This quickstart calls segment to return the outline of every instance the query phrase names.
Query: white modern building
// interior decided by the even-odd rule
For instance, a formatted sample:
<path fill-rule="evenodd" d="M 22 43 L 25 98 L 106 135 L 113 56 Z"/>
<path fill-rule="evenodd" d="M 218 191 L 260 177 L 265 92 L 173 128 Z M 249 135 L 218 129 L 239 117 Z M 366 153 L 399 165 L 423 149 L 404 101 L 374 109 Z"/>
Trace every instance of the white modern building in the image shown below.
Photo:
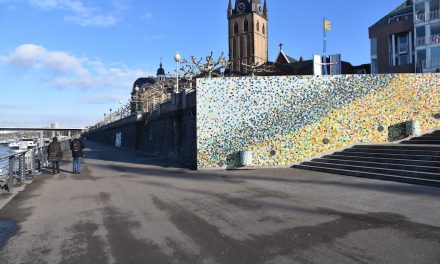
<path fill-rule="evenodd" d="M 397 7 L 370 27 L 369 31 L 371 51 L 371 66 L 373 74 L 382 73 L 403 73 L 426 72 L 440 72 L 440 0 L 405 0 L 402 4 Z"/>
<path fill-rule="evenodd" d="M 431 72 L 440 71 L 440 0 L 413 0 L 414 16 L 414 23 L 416 58 L 416 71 Z"/>

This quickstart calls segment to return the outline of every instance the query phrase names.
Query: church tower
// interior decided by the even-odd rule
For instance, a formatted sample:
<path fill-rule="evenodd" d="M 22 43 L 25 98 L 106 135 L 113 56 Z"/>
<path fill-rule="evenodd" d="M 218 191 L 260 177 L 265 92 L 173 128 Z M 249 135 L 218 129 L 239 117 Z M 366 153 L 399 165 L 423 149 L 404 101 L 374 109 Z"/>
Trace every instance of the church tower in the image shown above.
<path fill-rule="evenodd" d="M 232 0 L 229 0 L 229 4 L 227 12 L 229 32 L 229 59 L 231 63 L 230 68 L 231 72 L 236 72 L 247 73 L 247 68 L 243 64 L 251 65 L 255 63 L 259 65 L 266 63 L 268 60 L 268 10 L 266 0 L 264 0 L 264 5 L 261 4 L 261 0 L 236 0 L 235 6 L 232 5 Z"/>

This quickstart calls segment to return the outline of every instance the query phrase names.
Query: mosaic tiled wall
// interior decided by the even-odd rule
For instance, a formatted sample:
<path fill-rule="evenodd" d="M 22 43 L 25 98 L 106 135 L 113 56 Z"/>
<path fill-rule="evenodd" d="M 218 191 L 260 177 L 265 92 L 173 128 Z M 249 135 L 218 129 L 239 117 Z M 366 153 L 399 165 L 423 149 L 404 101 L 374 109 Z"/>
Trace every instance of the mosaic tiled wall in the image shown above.
<path fill-rule="evenodd" d="M 381 75 L 309 76 L 302 77 L 294 76 L 242 78 L 225 78 L 199 79 L 197 85 L 197 116 L 198 168 L 229 167 L 239 166 L 239 151 L 252 151 L 254 166 L 286 166 L 312 158 L 316 156 L 351 144 L 363 142 L 382 142 L 391 141 L 402 131 L 392 129 L 409 120 L 419 120 L 421 132 L 440 126 L 440 120 L 433 117 L 440 112 L 440 75 L 432 74 L 402 74 L 398 75 Z"/>

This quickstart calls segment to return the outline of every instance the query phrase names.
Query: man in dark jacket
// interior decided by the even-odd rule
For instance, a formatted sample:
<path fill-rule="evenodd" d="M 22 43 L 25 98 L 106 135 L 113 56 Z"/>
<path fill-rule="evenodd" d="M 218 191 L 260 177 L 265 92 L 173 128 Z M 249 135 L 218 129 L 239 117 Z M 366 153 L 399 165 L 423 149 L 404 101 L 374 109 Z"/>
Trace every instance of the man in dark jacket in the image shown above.
<path fill-rule="evenodd" d="M 57 137 L 54 137 L 52 143 L 49 144 L 47 152 L 48 154 L 48 160 L 52 162 L 53 174 L 61 173 L 60 172 L 59 163 L 62 158 L 63 158 L 63 154 L 62 150 L 61 145 L 58 141 Z"/>
<path fill-rule="evenodd" d="M 70 148 L 72 152 L 73 162 L 73 174 L 80 174 L 80 164 L 81 166 L 80 158 L 83 157 L 83 153 L 84 145 L 83 141 L 79 138 L 74 138 L 70 143 Z"/>

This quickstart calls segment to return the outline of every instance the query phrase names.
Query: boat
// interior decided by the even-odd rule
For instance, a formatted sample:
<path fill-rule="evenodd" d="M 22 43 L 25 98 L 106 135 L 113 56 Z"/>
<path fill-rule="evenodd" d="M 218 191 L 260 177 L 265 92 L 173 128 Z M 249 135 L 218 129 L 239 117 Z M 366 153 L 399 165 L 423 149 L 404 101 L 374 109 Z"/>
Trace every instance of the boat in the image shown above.
<path fill-rule="evenodd" d="M 33 149 L 37 147 L 37 140 L 33 138 L 23 138 L 18 141 L 13 142 L 8 145 L 9 149 L 13 152 L 15 153 L 29 150 Z"/>
<path fill-rule="evenodd" d="M 23 149 L 21 145 L 18 141 L 14 142 L 13 142 L 8 145 L 9 150 L 15 153 L 21 152 L 27 149 Z"/>
<path fill-rule="evenodd" d="M 23 148 L 27 149 L 28 150 L 33 149 L 37 147 L 37 139 L 33 138 L 22 138 L 19 143 L 23 146 Z"/>

